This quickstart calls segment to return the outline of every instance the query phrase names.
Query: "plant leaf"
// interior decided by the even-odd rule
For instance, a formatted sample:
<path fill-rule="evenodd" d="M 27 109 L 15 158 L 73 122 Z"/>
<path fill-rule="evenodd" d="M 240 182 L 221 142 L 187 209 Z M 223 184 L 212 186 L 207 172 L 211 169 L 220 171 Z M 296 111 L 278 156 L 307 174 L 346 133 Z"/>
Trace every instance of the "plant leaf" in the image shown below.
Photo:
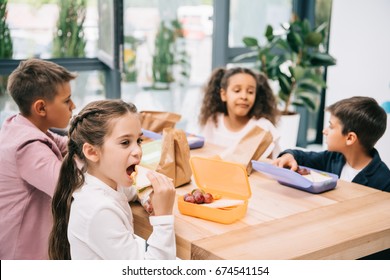
<path fill-rule="evenodd" d="M 303 46 L 303 41 L 299 34 L 291 30 L 290 31 L 287 35 L 287 40 L 291 48 L 294 52 L 299 53 L 299 49 Z"/>
<path fill-rule="evenodd" d="M 300 95 L 299 98 L 302 102 L 304 106 L 305 106 L 311 110 L 313 111 L 317 109 L 318 105 L 316 104 L 319 102 L 314 101 L 314 99 L 312 95 L 310 93 L 309 96 L 304 95 Z"/>
<path fill-rule="evenodd" d="M 280 73 L 280 75 L 278 77 L 279 84 L 282 92 L 287 95 L 289 95 L 291 91 L 291 82 L 288 76 L 282 73 Z"/>
<path fill-rule="evenodd" d="M 309 56 L 310 63 L 314 66 L 331 66 L 336 64 L 336 60 L 330 55 L 326 53 L 310 53 Z"/>
<path fill-rule="evenodd" d="M 273 43 L 273 45 L 277 48 L 285 51 L 289 51 L 291 50 L 290 46 L 287 41 L 284 40 L 280 38 L 277 38 Z"/>
<path fill-rule="evenodd" d="M 306 79 L 310 79 L 312 83 L 314 83 L 320 87 L 323 88 L 327 87 L 323 77 L 322 73 L 308 72 L 307 71 L 305 75 Z"/>
<path fill-rule="evenodd" d="M 243 44 L 244 42 L 245 46 L 250 47 L 259 47 L 258 40 L 256 38 L 252 37 L 244 37 L 243 40 Z"/>
<path fill-rule="evenodd" d="M 295 80 L 298 81 L 303 78 L 305 73 L 305 69 L 302 67 L 298 65 L 299 66 L 291 67 L 290 66 L 290 71 L 294 77 Z"/>
<path fill-rule="evenodd" d="M 265 36 L 270 43 L 274 38 L 273 31 L 273 29 L 271 25 L 267 25 L 265 33 Z"/>
<path fill-rule="evenodd" d="M 309 21 L 310 20 L 304 19 L 302 22 L 301 27 L 302 31 L 301 29 L 302 35 L 306 36 L 307 34 L 311 32 L 311 25 Z"/>
<path fill-rule="evenodd" d="M 321 92 L 321 87 L 318 86 L 318 85 L 308 82 L 304 83 L 303 84 L 301 80 L 298 86 L 297 84 L 297 88 L 296 91 L 297 93 L 301 93 L 306 92 L 314 94 L 320 94 Z M 308 79 L 307 81 L 309 81 Z"/>
<path fill-rule="evenodd" d="M 323 37 L 321 33 L 315 32 L 309 32 L 306 36 L 304 40 L 305 43 L 310 46 L 314 47 L 318 47 L 321 43 L 323 41 Z"/>

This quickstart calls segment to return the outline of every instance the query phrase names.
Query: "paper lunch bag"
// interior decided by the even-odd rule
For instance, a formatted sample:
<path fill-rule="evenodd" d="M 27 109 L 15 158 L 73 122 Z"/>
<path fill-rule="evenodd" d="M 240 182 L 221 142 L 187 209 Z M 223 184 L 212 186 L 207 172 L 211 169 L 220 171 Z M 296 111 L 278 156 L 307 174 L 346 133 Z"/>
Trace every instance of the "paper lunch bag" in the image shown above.
<path fill-rule="evenodd" d="M 171 128 L 175 127 L 176 123 L 181 119 L 181 115 L 174 113 L 170 112 L 156 111 L 141 111 L 139 114 L 142 128 L 145 129 L 155 132 L 160 133 L 162 132 L 164 128 Z"/>
<path fill-rule="evenodd" d="M 191 177 L 192 173 L 190 166 L 189 160 L 190 156 L 190 151 L 185 132 L 182 130 L 171 128 L 166 128 L 163 130 L 163 134 L 161 150 L 161 155 L 159 163 L 156 169 L 156 171 L 165 175 L 168 177 L 173 179 L 175 187 L 177 187 L 187 183 L 191 181 Z"/>
<path fill-rule="evenodd" d="M 251 160 L 258 160 L 273 142 L 273 138 L 270 132 L 265 130 L 258 126 L 254 126 L 238 143 L 238 144 L 224 151 L 220 156 L 223 160 L 235 162 L 243 164 L 246 167 L 248 176 L 251 172 L 252 168 Z"/>

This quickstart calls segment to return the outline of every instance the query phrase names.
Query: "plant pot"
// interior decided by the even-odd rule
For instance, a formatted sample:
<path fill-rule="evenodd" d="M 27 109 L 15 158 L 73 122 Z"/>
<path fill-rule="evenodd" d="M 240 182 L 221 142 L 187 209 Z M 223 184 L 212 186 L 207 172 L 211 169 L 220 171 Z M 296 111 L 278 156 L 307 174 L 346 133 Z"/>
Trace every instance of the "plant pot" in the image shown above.
<path fill-rule="evenodd" d="M 295 148 L 297 144 L 298 133 L 299 127 L 300 118 L 300 114 L 296 113 L 292 114 L 286 115 L 281 116 L 277 126 L 278 132 L 279 130 L 280 138 L 279 143 L 282 151 L 286 149 Z"/>

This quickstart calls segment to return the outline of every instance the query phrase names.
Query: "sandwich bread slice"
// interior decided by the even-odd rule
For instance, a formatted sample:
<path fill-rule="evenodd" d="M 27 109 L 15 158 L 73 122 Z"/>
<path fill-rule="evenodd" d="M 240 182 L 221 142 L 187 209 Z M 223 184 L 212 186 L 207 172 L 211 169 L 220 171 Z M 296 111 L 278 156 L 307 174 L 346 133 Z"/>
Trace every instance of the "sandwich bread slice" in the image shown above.
<path fill-rule="evenodd" d="M 132 173 L 131 176 L 133 180 L 133 186 L 136 188 L 139 201 L 143 205 L 147 202 L 150 196 L 150 195 L 153 191 L 152 185 L 150 181 L 147 177 L 146 175 L 150 169 L 148 169 L 142 166 L 138 165 L 135 168 L 135 172 Z"/>

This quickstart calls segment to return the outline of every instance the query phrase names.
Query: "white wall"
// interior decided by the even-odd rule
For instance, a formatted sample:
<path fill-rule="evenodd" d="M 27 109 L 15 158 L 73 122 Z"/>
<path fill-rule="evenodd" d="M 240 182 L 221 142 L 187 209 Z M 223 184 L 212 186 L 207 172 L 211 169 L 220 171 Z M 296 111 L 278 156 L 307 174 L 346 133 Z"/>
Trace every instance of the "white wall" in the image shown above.
<path fill-rule="evenodd" d="M 329 51 L 337 60 L 337 65 L 328 68 L 328 78 L 327 103 L 331 104 L 341 99 L 352 96 L 361 95 L 367 95 L 376 98 L 380 103 L 390 100 L 390 0 L 333 0 L 333 6 L 331 22 L 330 41 Z"/>
<path fill-rule="evenodd" d="M 330 37 L 329 53 L 333 55 L 337 60 L 337 65 L 328 68 L 327 85 L 328 83 L 326 106 L 331 104 L 339 100 L 353 96 L 370 96 L 374 98 L 381 104 L 386 101 L 390 101 L 390 0 L 333 0 Z M 378 148 L 383 160 L 390 166 L 390 148 L 385 145 L 379 145 Z M 389 121 L 387 126 L 386 137 L 390 136 Z M 326 119 L 324 125 L 327 125 L 328 119 Z"/>

